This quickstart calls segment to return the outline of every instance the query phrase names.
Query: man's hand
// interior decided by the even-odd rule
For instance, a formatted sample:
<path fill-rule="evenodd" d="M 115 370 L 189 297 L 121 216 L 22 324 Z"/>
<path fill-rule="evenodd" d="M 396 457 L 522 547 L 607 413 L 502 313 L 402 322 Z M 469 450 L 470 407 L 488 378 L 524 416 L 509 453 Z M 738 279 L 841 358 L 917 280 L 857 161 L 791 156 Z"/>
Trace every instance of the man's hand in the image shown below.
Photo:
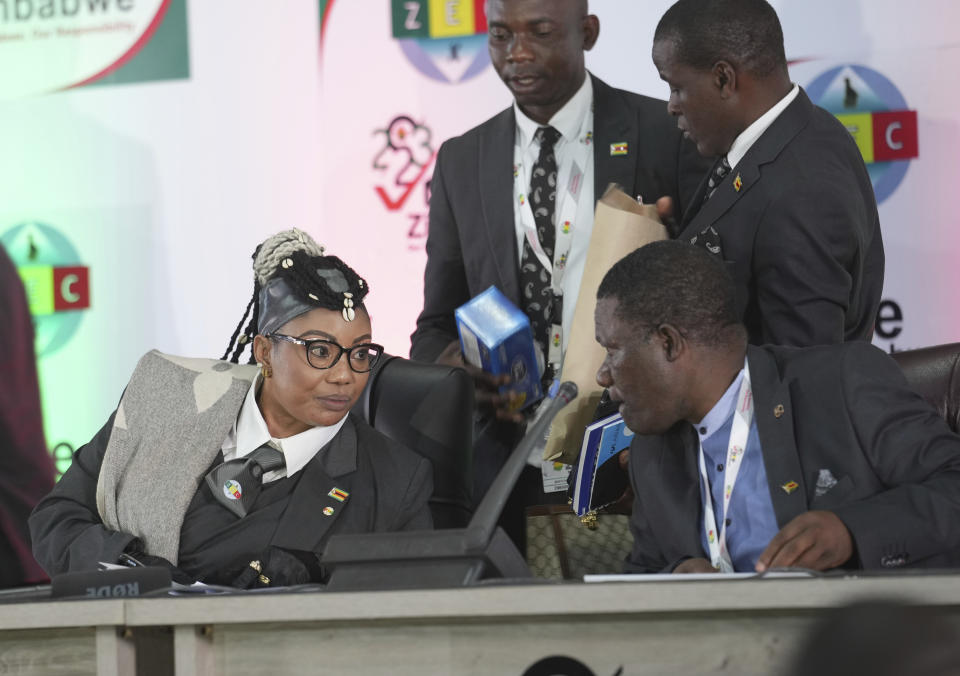
<path fill-rule="evenodd" d="M 676 213 L 674 203 L 672 198 L 668 196 L 663 196 L 658 199 L 655 204 L 660 221 L 663 223 L 671 237 L 676 237 L 679 233 L 678 225 L 676 222 Z"/>
<path fill-rule="evenodd" d="M 763 572 L 770 568 L 791 567 L 798 567 L 821 571 L 837 567 L 847 562 L 853 554 L 853 543 L 851 534 L 844 524 L 834 513 L 827 511 L 811 511 L 800 515 L 788 523 L 771 541 L 759 558 L 755 567 L 758 572 Z"/>
<path fill-rule="evenodd" d="M 510 377 L 505 374 L 497 376 L 483 371 L 478 367 L 465 363 L 461 352 L 459 341 L 452 341 L 435 360 L 437 364 L 463 368 L 473 379 L 475 387 L 475 404 L 477 408 L 493 412 L 498 419 L 521 423 L 525 420 L 523 414 L 511 407 L 517 395 L 511 392 L 500 394 L 499 387 L 512 383 Z"/>
<path fill-rule="evenodd" d="M 717 573 L 721 571 L 712 566 L 711 562 L 704 558 L 692 558 L 684 561 L 677 566 L 673 571 L 674 574 L 709 573 Z"/>
<path fill-rule="evenodd" d="M 662 221 L 674 218 L 674 206 L 672 197 L 664 196 L 657 199 L 656 204 L 658 215 Z"/>

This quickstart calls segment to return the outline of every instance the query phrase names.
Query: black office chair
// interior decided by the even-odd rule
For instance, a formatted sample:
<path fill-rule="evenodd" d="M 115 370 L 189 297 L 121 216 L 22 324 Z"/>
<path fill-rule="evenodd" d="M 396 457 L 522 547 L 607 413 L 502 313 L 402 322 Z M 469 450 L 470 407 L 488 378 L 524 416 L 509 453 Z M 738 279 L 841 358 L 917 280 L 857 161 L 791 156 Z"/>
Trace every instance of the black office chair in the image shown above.
<path fill-rule="evenodd" d="M 893 353 L 892 357 L 898 362 L 910 386 L 933 406 L 954 432 L 960 431 L 960 343 L 952 343 Z"/>
<path fill-rule="evenodd" d="M 433 466 L 434 491 L 430 503 L 435 528 L 461 528 L 466 526 L 471 516 L 472 494 L 473 401 L 474 386 L 471 378 L 463 369 L 415 362 L 399 357 L 384 355 L 374 369 L 363 394 L 352 410 L 381 433 L 429 459 Z"/>

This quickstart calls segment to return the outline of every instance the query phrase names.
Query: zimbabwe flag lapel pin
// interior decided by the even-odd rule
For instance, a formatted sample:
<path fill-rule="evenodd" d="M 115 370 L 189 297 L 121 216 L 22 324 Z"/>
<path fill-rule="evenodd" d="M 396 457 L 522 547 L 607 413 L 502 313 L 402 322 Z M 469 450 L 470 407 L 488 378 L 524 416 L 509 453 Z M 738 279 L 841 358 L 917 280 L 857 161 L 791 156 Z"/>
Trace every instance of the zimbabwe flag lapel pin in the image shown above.
<path fill-rule="evenodd" d="M 610 156 L 623 156 L 628 154 L 628 142 L 618 142 L 610 144 Z"/>
<path fill-rule="evenodd" d="M 785 493 L 789 495 L 793 493 L 799 486 L 798 482 L 793 481 L 789 481 L 781 486 Z"/>
<path fill-rule="evenodd" d="M 328 496 L 340 502 L 344 502 L 348 498 L 349 494 L 348 492 L 338 488 L 334 487 L 329 491 Z"/>

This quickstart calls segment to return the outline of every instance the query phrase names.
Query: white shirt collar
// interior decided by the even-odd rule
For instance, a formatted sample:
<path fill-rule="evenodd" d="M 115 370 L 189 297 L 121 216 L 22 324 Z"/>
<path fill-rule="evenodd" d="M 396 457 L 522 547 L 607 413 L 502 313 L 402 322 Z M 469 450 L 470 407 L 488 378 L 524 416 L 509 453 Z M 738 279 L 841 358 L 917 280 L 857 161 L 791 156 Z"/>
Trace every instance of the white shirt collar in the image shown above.
<path fill-rule="evenodd" d="M 256 400 L 256 393 L 262 377 L 258 374 L 248 391 L 233 429 L 224 444 L 223 448 L 225 459 L 243 458 L 264 444 L 269 443 L 283 452 L 286 462 L 286 469 L 264 474 L 264 481 L 271 481 L 287 476 L 292 476 L 301 469 L 325 446 L 337 435 L 346 420 L 346 416 L 332 426 L 317 426 L 298 434 L 282 439 L 271 437 Z M 229 454 L 228 443 L 234 441 L 233 452 Z"/>
<path fill-rule="evenodd" d="M 576 140 L 586 116 L 592 108 L 593 98 L 592 79 L 589 73 L 586 73 L 583 84 L 565 105 L 551 117 L 548 124 L 556 129 L 561 133 L 563 141 L 568 142 Z M 542 125 L 529 118 L 514 100 L 514 108 L 517 125 L 517 138 L 520 148 L 525 148 L 534 141 L 534 136 L 538 128 Z"/>
<path fill-rule="evenodd" d="M 736 138 L 727 154 L 727 160 L 733 170 L 750 148 L 799 94 L 799 86 L 795 84 L 789 93 L 765 113 L 750 125 Z"/>
<path fill-rule="evenodd" d="M 744 368 L 738 374 L 723 395 L 703 419 L 695 427 L 702 442 L 707 439 L 728 420 L 733 413 L 735 408 L 740 385 L 744 376 Z"/>

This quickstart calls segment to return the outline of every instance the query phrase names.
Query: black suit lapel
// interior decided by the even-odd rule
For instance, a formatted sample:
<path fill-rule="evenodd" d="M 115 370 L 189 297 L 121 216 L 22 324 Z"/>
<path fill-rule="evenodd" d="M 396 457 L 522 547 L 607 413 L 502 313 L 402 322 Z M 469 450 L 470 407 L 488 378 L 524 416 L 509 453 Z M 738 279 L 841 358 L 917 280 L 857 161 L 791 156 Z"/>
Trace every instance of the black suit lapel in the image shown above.
<path fill-rule="evenodd" d="M 352 420 L 348 419 L 338 435 L 303 468 L 303 474 L 270 544 L 276 546 L 300 550 L 314 550 L 349 504 L 351 489 L 357 466 L 357 435 Z"/>
<path fill-rule="evenodd" d="M 665 552 L 668 564 L 683 556 L 703 556 L 700 535 L 700 526 L 702 522 L 702 506 L 699 471 L 697 463 L 698 445 L 695 431 L 691 425 L 681 421 L 665 437 L 659 465 L 658 480 L 661 484 L 664 499 L 661 525 L 664 535 L 658 538 L 662 542 L 676 543 L 677 550 Z"/>
<path fill-rule="evenodd" d="M 618 183 L 628 194 L 633 190 L 638 156 L 641 151 L 639 140 L 639 129 L 635 112 L 631 114 L 631 109 L 617 94 L 615 90 L 591 75 L 593 90 L 594 122 L 594 200 L 600 200 L 610 183 Z M 626 154 L 613 154 L 612 146 L 626 144 Z M 657 196 L 644 196 L 645 200 L 654 200 Z"/>
<path fill-rule="evenodd" d="M 794 431 L 792 404 L 789 389 L 790 383 L 781 381 L 773 356 L 762 348 L 748 346 L 748 358 L 755 409 L 755 417 L 772 501 L 778 524 L 781 528 L 798 515 L 808 510 L 807 494 Z"/>
<path fill-rule="evenodd" d="M 679 239 L 688 239 L 714 223 L 734 206 L 736 202 L 749 192 L 750 188 L 757 183 L 760 177 L 760 170 L 757 164 L 747 161 L 745 157 L 737 167 L 728 174 L 717 188 L 713 195 L 706 201 L 681 234 Z M 697 191 L 701 203 L 706 192 L 706 180 Z M 739 183 L 739 190 L 734 186 Z"/>
<path fill-rule="evenodd" d="M 478 170 L 483 218 L 491 260 L 495 263 L 500 281 L 500 290 L 515 303 L 520 303 L 519 276 L 519 255 L 516 245 L 515 217 L 513 208 L 514 180 L 512 168 L 514 152 L 516 123 L 513 108 L 510 107 L 495 118 L 479 139 L 478 160 Z"/>
<path fill-rule="evenodd" d="M 717 188 L 712 197 L 695 213 L 684 219 L 683 230 L 677 239 L 688 240 L 718 220 L 761 179 L 761 167 L 777 158 L 786 146 L 808 123 L 812 110 L 812 104 L 802 89 L 796 98 L 750 148 L 737 166 L 733 168 Z M 694 204 L 702 203 L 709 175 L 702 181 L 694 200 Z M 739 189 L 734 185 L 739 183 Z"/>
<path fill-rule="evenodd" d="M 685 209 L 681 225 L 681 238 L 684 234 L 687 227 L 698 214 L 706 193 L 709 179 L 713 172 L 712 168 L 703 178 L 697 188 L 692 198 L 689 206 Z"/>

